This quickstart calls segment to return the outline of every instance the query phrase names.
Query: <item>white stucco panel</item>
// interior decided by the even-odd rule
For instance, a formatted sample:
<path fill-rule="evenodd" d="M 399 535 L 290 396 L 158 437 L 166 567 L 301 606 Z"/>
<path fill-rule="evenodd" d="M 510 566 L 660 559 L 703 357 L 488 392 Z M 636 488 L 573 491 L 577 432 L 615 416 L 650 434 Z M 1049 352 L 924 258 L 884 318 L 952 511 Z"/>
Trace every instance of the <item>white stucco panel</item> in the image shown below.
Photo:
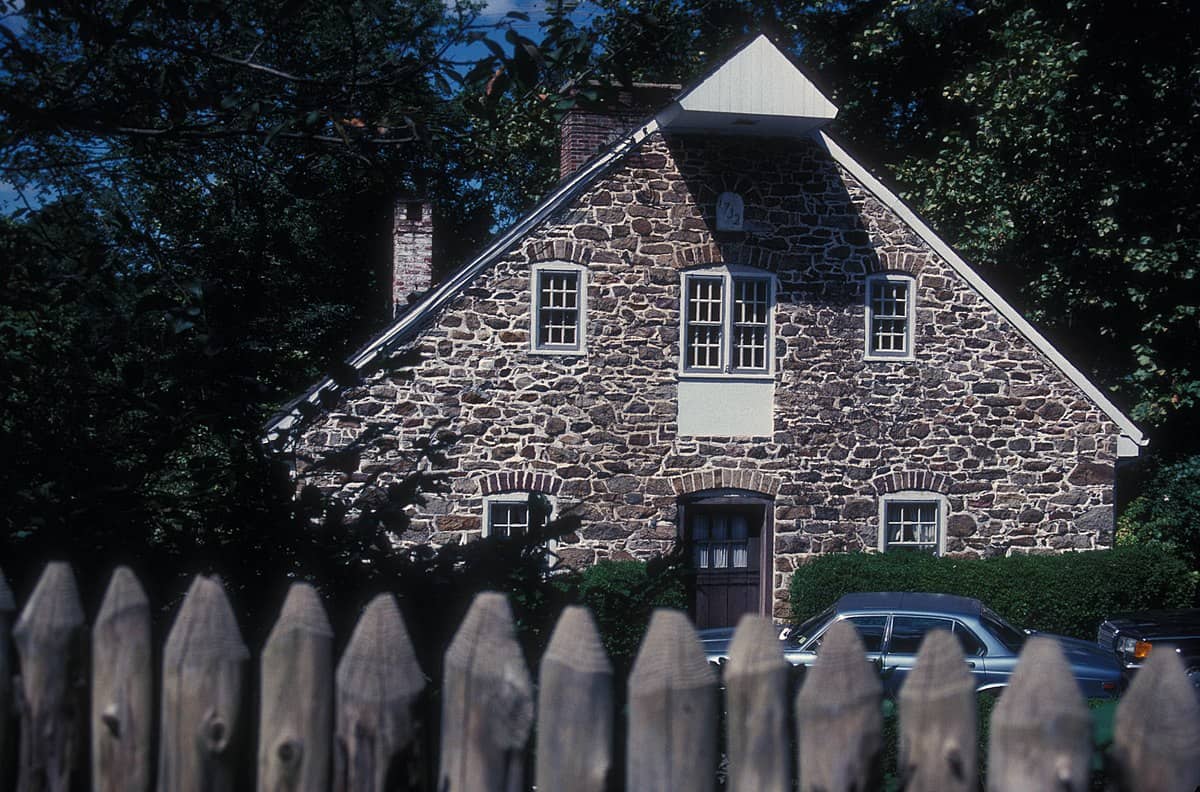
<path fill-rule="evenodd" d="M 772 436 L 774 431 L 773 410 L 775 385 L 773 381 L 745 381 L 714 379 L 683 379 L 678 384 L 678 432 L 680 436 Z"/>

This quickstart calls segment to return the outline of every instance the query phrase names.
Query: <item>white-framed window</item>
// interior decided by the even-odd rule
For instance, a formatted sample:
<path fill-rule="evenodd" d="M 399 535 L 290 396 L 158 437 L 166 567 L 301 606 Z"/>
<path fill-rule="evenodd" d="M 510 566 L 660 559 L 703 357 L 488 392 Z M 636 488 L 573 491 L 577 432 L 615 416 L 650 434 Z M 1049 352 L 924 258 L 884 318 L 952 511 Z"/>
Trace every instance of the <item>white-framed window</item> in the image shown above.
<path fill-rule="evenodd" d="M 948 509 L 947 497 L 936 493 L 915 491 L 905 491 L 883 495 L 879 507 L 879 547 L 880 551 L 913 550 L 940 555 L 945 551 L 945 526 Z"/>
<path fill-rule="evenodd" d="M 725 266 L 684 272 L 681 283 L 681 374 L 704 376 L 769 376 L 774 374 L 774 329 L 775 279 L 768 273 L 746 267 Z"/>
<path fill-rule="evenodd" d="M 885 273 L 868 276 L 866 283 L 866 358 L 881 360 L 896 359 L 909 360 L 913 358 L 915 291 L 915 281 L 911 276 Z"/>
<path fill-rule="evenodd" d="M 532 352 L 558 354 L 584 354 L 586 350 L 586 268 L 577 264 L 562 262 L 536 263 L 532 269 L 531 293 L 532 297 L 530 338 Z"/>
<path fill-rule="evenodd" d="M 484 515 L 482 536 L 518 537 L 527 534 L 534 518 L 533 509 L 537 506 L 532 500 L 540 498 L 547 512 L 542 515 L 543 522 L 548 521 L 552 516 L 555 505 L 551 497 L 523 491 L 515 491 L 485 496 L 484 501 Z"/>

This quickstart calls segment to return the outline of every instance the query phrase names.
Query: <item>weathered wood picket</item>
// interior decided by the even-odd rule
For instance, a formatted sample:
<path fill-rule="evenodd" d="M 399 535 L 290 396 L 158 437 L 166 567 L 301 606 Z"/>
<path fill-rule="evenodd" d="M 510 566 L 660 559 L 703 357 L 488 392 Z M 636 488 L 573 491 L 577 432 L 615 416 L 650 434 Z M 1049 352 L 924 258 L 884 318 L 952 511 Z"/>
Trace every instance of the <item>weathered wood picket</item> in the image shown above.
<path fill-rule="evenodd" d="M 65 564 L 49 564 L 14 625 L 15 599 L 0 572 L 0 792 L 16 780 L 16 792 L 66 792 L 85 766 L 82 756 L 90 735 L 90 788 L 99 791 L 221 792 L 249 786 L 232 747 L 249 739 L 242 698 L 249 685 L 246 647 L 219 579 L 197 577 L 179 611 L 164 646 L 157 737 L 157 784 L 154 778 L 150 607 L 141 585 L 126 568 L 115 572 L 91 631 L 90 706 L 85 697 L 87 628 L 73 573 Z M 435 792 L 518 792 L 525 789 L 602 792 L 623 775 L 628 792 L 716 790 L 721 696 L 718 676 L 706 661 L 692 626 L 680 612 L 656 611 L 628 681 L 626 768 L 613 768 L 614 674 L 588 610 L 566 609 L 540 662 L 537 691 L 521 654 L 507 598 L 495 593 L 478 596 L 445 654 Z M 426 681 L 394 598 L 384 594 L 368 604 L 334 670 L 332 629 L 315 589 L 293 584 L 260 657 L 257 786 L 258 792 L 381 792 L 385 789 L 421 789 L 430 775 L 421 752 Z M 865 659 L 860 638 L 849 624 L 834 625 L 795 700 L 788 707 L 789 671 L 769 621 L 748 616 L 737 629 L 725 675 L 726 788 L 738 792 L 861 792 L 878 788 L 883 738 L 880 679 Z M 1088 712 L 1056 641 L 1033 637 L 991 717 L 987 790 L 1085 790 L 1092 750 Z M 975 689 L 958 644 L 947 632 L 930 634 L 899 697 L 899 773 L 907 792 L 978 789 Z M 1113 790 L 1192 792 L 1200 782 L 1200 704 L 1176 654 L 1155 651 L 1117 708 L 1108 782 Z M 14 711 L 19 717 L 19 749 L 15 767 L 8 747 Z M 526 755 L 536 731 L 534 778 L 526 779 Z M 13 648 L 20 661 L 17 676 L 9 666 Z"/>

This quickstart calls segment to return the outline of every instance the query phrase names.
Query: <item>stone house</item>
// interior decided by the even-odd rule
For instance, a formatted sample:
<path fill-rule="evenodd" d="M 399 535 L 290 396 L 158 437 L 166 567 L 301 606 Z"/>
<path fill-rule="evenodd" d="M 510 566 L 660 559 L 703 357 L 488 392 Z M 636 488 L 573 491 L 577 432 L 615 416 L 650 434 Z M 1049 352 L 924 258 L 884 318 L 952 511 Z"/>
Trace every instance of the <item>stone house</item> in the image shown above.
<path fill-rule="evenodd" d="M 314 486 L 351 507 L 366 485 L 406 473 L 414 445 L 442 422 L 462 437 L 450 450 L 451 491 L 416 511 L 405 541 L 442 543 L 523 531 L 529 519 L 528 493 L 546 494 L 559 512 L 576 509 L 583 525 L 553 548 L 564 564 L 583 565 L 605 558 L 648 557 L 684 542 L 696 568 L 695 615 L 701 625 L 730 623 L 743 611 L 785 615 L 788 576 L 805 559 L 818 553 L 912 549 L 967 557 L 1110 546 L 1115 463 L 1147 443 L 1137 427 L 905 205 L 825 132 L 837 110 L 768 39 L 759 36 L 685 90 L 651 86 L 640 91 L 661 105 L 639 116 L 634 90 L 616 112 L 578 110 L 563 124 L 563 179 L 553 193 L 476 259 L 429 290 L 348 363 L 366 372 L 380 357 L 408 350 L 420 358 L 404 375 L 377 371 L 350 389 L 321 381 L 269 424 L 270 440 L 293 456 L 299 486 Z M 414 258 L 428 262 L 428 209 L 415 204 L 397 208 L 397 296 L 408 293 Z M 351 471 L 313 472 L 308 460 L 359 443 Z"/>

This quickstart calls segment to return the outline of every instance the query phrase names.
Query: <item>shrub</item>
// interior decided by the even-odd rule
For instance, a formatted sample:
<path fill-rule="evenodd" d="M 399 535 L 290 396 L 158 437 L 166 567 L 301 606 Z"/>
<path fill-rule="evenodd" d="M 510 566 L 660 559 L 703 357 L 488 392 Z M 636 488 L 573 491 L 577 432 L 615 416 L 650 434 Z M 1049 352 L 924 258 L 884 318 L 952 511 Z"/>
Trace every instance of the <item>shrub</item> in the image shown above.
<path fill-rule="evenodd" d="M 624 666 L 632 662 L 648 624 L 651 612 L 657 607 L 686 608 L 687 600 L 679 565 L 671 559 L 656 559 L 647 563 L 638 561 L 602 561 L 580 573 L 578 585 L 578 600 L 592 610 L 606 650 L 616 666 Z"/>
<path fill-rule="evenodd" d="M 1194 566 L 1200 563 L 1200 456 L 1193 456 L 1158 468 L 1139 496 L 1130 502 L 1119 518 L 1117 528 L 1117 545 L 1148 544 L 1159 544 L 1177 551 Z"/>
<path fill-rule="evenodd" d="M 1185 563 L 1166 550 L 1157 547 L 1137 546 L 1108 550 L 1052 555 L 1022 555 L 1002 558 L 965 560 L 912 553 L 822 555 L 794 572 L 790 587 L 791 614 L 797 623 L 832 604 L 845 593 L 869 591 L 922 591 L 954 594 L 978 598 L 1017 625 L 1093 640 L 1097 626 L 1107 614 L 1124 610 L 1192 606 L 1196 582 Z"/>

